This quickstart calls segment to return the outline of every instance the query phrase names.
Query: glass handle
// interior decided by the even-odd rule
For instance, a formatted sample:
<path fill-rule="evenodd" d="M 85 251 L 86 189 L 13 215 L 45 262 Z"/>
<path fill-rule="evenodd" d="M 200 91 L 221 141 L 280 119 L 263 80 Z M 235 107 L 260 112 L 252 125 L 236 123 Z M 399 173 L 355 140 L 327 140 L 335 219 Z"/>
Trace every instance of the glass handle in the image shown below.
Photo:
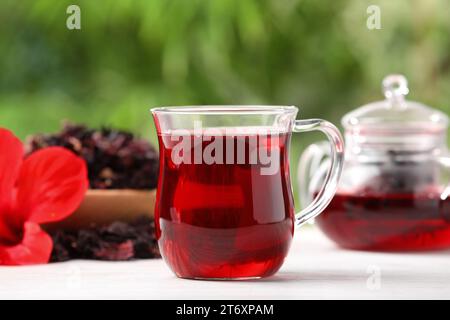
<path fill-rule="evenodd" d="M 322 187 L 312 202 L 305 208 L 298 213 L 296 217 L 296 222 L 297 226 L 301 226 L 307 221 L 315 217 L 321 213 L 331 201 L 336 191 L 340 175 L 342 171 L 344 159 L 344 144 L 342 136 L 337 128 L 331 123 L 327 121 L 319 119 L 309 119 L 307 120 L 299 120 L 295 121 L 293 131 L 298 132 L 321 131 L 326 135 L 330 143 L 331 149 L 330 161 L 331 161 L 330 167 L 327 173 Z"/>
<path fill-rule="evenodd" d="M 440 166 L 441 166 L 441 175 L 440 179 L 442 179 L 443 185 L 443 189 L 440 196 L 442 200 L 446 200 L 450 195 L 450 156 L 446 155 L 438 158 Z"/>
<path fill-rule="evenodd" d="M 320 185 L 321 186 L 330 166 L 330 152 L 329 143 L 326 141 L 322 141 L 318 143 L 312 144 L 305 149 L 301 155 L 298 162 L 297 180 L 299 191 L 300 205 L 305 206 L 311 202 L 315 191 L 319 190 Z"/>

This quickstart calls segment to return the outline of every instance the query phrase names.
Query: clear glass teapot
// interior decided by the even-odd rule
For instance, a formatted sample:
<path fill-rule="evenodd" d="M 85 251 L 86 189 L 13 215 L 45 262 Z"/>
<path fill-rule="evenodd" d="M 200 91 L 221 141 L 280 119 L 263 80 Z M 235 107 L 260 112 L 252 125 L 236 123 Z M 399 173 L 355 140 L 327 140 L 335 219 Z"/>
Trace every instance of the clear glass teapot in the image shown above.
<path fill-rule="evenodd" d="M 315 220 L 322 231 L 340 246 L 351 249 L 370 250 L 424 250 L 450 247 L 450 186 L 450 158 L 446 142 L 448 123 L 448 117 L 443 113 L 419 103 L 405 100 L 408 90 L 407 80 L 402 75 L 389 75 L 383 81 L 384 100 L 363 106 L 345 115 L 342 120 L 346 143 L 344 168 L 336 195 L 324 212 Z M 329 165 L 329 146 L 320 142 L 307 148 L 301 157 L 298 176 L 300 187 L 300 197 L 304 206 L 320 191 L 320 186 L 326 175 Z"/>

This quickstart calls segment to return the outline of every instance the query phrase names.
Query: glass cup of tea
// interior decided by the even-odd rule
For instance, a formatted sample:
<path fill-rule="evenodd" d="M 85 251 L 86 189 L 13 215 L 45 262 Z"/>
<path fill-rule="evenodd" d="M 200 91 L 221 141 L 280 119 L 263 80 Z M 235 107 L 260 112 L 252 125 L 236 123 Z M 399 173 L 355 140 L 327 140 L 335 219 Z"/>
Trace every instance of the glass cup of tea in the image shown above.
<path fill-rule="evenodd" d="M 290 248 L 295 226 L 299 226 L 318 215 L 330 202 L 336 190 L 343 163 L 343 140 L 335 125 L 320 119 L 295 120 L 298 110 L 295 106 L 181 106 L 155 108 L 151 110 L 153 115 L 158 135 L 160 155 L 160 169 L 155 210 L 156 233 L 160 250 L 163 258 L 177 276 L 182 278 L 223 280 L 260 278 L 272 275 L 280 268 Z M 292 132 L 305 132 L 315 130 L 322 131 L 330 141 L 331 165 L 322 187 L 311 204 L 295 215 L 289 168 L 289 146 Z"/>

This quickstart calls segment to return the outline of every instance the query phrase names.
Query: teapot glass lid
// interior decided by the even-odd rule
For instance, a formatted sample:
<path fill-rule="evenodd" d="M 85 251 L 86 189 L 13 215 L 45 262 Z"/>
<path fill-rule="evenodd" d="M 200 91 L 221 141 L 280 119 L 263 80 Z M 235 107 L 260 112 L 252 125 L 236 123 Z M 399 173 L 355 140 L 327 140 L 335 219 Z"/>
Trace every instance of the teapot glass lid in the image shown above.
<path fill-rule="evenodd" d="M 345 115 L 342 120 L 342 124 L 347 132 L 351 133 L 366 134 L 377 134 L 381 135 L 392 134 L 408 134 L 421 133 L 436 134 L 445 132 L 448 125 L 448 116 L 442 112 L 417 102 L 405 100 L 405 98 L 409 91 L 407 80 L 403 75 L 390 75 L 384 78 L 382 84 L 385 100 L 372 103 L 363 106 Z"/>

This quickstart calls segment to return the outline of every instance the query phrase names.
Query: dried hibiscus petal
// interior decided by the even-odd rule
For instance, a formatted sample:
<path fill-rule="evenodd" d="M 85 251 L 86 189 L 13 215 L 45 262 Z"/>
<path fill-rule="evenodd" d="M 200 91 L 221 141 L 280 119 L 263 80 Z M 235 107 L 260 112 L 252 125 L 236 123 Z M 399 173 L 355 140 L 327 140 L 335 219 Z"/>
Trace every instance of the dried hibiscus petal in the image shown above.
<path fill-rule="evenodd" d="M 60 133 L 47 135 L 35 135 L 29 138 L 27 144 L 27 155 L 39 150 L 51 146 L 60 146 L 68 149 L 85 160 L 87 164 L 90 184 L 90 189 L 151 189 L 156 188 L 158 176 L 158 154 L 156 150 L 149 142 L 135 137 L 129 132 L 107 128 L 103 128 L 99 130 L 89 129 L 84 126 L 65 123 Z"/>
<path fill-rule="evenodd" d="M 155 236 L 154 220 L 144 216 L 129 223 L 121 222 L 114 222 L 109 225 L 98 227 L 94 227 L 77 230 L 59 230 L 50 232 L 54 243 L 54 248 L 51 258 L 51 262 L 59 262 L 74 259 L 116 260 L 146 259 L 153 258 L 159 258 L 160 256 Z"/>

